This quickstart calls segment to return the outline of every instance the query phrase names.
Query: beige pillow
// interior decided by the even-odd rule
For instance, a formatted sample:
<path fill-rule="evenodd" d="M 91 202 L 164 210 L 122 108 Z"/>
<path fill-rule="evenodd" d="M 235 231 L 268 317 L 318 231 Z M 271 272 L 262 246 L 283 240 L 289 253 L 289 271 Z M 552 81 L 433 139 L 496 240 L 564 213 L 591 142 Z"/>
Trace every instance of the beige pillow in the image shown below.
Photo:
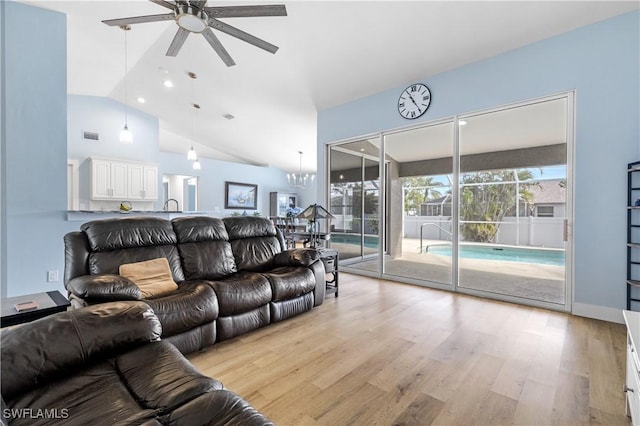
<path fill-rule="evenodd" d="M 119 274 L 131 280 L 140 288 L 142 296 L 146 298 L 157 296 L 174 291 L 179 288 L 175 282 L 174 282 L 167 258 L 158 258 L 151 260 L 127 264 L 122 264 L 119 268 Z"/>

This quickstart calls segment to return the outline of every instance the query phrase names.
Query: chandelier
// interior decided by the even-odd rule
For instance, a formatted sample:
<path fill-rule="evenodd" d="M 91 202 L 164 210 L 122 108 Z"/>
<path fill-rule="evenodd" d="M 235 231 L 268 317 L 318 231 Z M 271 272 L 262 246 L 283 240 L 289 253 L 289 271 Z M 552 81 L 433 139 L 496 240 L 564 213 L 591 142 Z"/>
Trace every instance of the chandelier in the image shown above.
<path fill-rule="evenodd" d="M 287 173 L 287 178 L 289 185 L 295 187 L 304 188 L 312 186 L 315 178 L 315 174 L 302 173 L 302 157 L 303 153 L 302 151 L 298 151 L 300 157 L 299 164 L 299 169 L 298 173 Z"/>

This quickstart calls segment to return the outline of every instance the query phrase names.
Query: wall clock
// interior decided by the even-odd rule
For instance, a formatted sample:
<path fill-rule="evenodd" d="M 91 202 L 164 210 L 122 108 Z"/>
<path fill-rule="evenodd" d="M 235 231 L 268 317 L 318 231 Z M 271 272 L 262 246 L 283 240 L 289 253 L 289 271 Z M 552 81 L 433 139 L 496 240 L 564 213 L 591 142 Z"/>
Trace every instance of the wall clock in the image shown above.
<path fill-rule="evenodd" d="M 429 89 L 426 85 L 419 83 L 409 85 L 400 95 L 398 102 L 398 110 L 401 116 L 406 119 L 415 119 L 423 115 L 427 110 L 431 101 L 431 94 Z"/>

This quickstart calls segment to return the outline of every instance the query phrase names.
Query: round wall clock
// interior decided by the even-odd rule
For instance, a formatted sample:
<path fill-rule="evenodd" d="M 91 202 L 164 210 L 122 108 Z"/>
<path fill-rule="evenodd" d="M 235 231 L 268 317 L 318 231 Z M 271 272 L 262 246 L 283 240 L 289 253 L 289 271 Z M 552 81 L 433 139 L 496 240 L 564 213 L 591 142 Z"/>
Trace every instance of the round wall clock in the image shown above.
<path fill-rule="evenodd" d="M 429 89 L 426 85 L 419 83 L 409 85 L 400 95 L 398 102 L 398 110 L 401 116 L 407 119 L 415 119 L 423 115 L 427 110 L 431 101 L 431 94 Z"/>

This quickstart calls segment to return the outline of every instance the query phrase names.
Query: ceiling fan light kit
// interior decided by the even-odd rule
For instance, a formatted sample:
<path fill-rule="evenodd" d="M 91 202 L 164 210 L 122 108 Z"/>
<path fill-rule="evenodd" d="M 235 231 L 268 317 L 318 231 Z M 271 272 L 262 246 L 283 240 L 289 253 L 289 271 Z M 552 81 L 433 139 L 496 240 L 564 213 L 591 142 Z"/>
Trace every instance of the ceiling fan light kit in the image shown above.
<path fill-rule="evenodd" d="M 202 10 L 200 10 L 188 4 L 184 5 L 177 5 L 175 13 L 176 13 L 175 19 L 177 23 L 181 28 L 194 33 L 202 33 L 207 27 L 208 15 Z"/>
<path fill-rule="evenodd" d="M 212 28 L 253 45 L 271 53 L 276 53 L 278 47 L 259 38 L 218 20 L 217 18 L 250 17 L 287 16 L 285 5 L 222 6 L 218 7 L 206 7 L 207 0 L 178 0 L 174 1 L 156 0 L 149 1 L 172 10 L 172 13 L 105 20 L 101 22 L 111 26 L 119 26 L 151 22 L 174 20 L 179 28 L 166 53 L 167 56 L 177 56 L 189 34 L 193 33 L 202 34 L 217 54 L 228 67 L 236 64 L 212 30 Z"/>

